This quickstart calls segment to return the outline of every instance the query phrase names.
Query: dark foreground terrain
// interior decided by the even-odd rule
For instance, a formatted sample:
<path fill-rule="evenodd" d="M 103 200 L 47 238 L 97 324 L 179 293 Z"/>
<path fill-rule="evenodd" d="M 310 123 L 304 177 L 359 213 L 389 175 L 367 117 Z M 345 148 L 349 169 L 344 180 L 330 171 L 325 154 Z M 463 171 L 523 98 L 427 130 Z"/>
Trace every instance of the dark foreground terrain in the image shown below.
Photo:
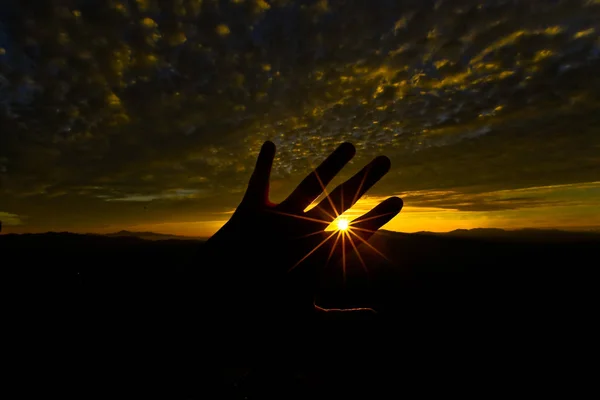
<path fill-rule="evenodd" d="M 354 255 L 348 258 L 345 280 L 340 264 L 323 269 L 317 304 L 327 308 L 372 307 L 379 312 L 372 318 L 307 327 L 268 339 L 268 349 L 258 340 L 246 358 L 233 359 L 224 349 L 246 333 L 242 330 L 215 341 L 199 331 L 191 336 L 182 330 L 181 320 L 202 319 L 204 305 L 181 304 L 185 265 L 200 263 L 202 240 L 143 240 L 132 235 L 118 236 L 79 235 L 64 233 L 0 236 L 0 263 L 5 282 L 20 288 L 9 300 L 9 307 L 17 316 L 24 353 L 31 351 L 43 376 L 58 375 L 49 382 L 66 396 L 128 398 L 316 398 L 328 393 L 335 398 L 367 389 L 366 398 L 375 398 L 378 391 L 402 394 L 410 385 L 447 390 L 441 376 L 456 386 L 473 390 L 481 384 L 490 393 L 525 383 L 550 388 L 566 379 L 564 374 L 577 368 L 580 380 L 586 375 L 570 357 L 585 357 L 591 351 L 583 344 L 597 315 L 594 311 L 595 276 L 600 239 L 599 234 L 550 231 L 459 231 L 442 235 L 380 232 L 369 242 L 388 258 L 363 247 L 361 251 L 366 270 Z"/>

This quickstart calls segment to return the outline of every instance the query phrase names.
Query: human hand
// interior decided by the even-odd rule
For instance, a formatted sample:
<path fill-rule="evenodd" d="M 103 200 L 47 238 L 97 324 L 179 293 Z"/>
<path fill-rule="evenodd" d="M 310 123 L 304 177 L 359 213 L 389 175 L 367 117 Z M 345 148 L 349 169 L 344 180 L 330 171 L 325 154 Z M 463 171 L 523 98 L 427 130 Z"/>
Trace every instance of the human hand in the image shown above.
<path fill-rule="evenodd" d="M 349 231 L 324 231 L 334 219 L 355 204 L 358 199 L 389 171 L 391 161 L 385 156 L 377 157 L 360 171 L 335 189 L 314 208 L 304 211 L 324 190 L 326 186 L 355 155 L 355 147 L 349 143 L 343 143 L 319 166 L 301 182 L 295 190 L 279 205 L 269 202 L 269 179 L 275 152 L 275 144 L 266 141 L 262 147 L 245 195 L 229 221 L 212 237 L 206 242 L 198 271 L 205 284 L 197 290 L 204 290 L 212 310 L 223 317 L 253 321 L 262 318 L 285 317 L 298 321 L 313 317 L 319 308 L 314 306 L 314 297 L 317 269 L 335 260 L 365 241 L 376 231 L 399 213 L 403 204 L 400 198 L 390 197 L 369 212 L 349 223 Z"/>

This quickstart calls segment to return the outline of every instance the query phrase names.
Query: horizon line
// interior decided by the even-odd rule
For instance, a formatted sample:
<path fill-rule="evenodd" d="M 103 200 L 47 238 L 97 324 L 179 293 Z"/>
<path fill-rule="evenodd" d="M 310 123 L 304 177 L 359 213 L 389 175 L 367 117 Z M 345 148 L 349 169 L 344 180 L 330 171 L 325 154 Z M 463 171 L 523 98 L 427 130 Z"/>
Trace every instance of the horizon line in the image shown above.
<path fill-rule="evenodd" d="M 447 231 L 434 231 L 424 230 L 411 232 L 383 229 L 381 229 L 377 232 L 386 232 L 406 234 L 419 234 L 426 233 L 445 234 L 460 231 L 494 231 L 515 232 L 527 230 L 532 231 L 556 231 L 572 233 L 600 233 L 600 226 L 590 226 L 586 227 L 533 227 L 511 228 L 499 228 L 489 227 L 471 228 L 467 229 L 463 228 L 459 228 Z M 122 230 L 106 233 L 83 232 L 63 231 L 56 231 L 50 230 L 45 232 L 20 232 L 22 233 L 10 232 L 0 233 L 0 235 L 29 235 L 58 234 L 62 234 L 66 233 L 70 234 L 85 235 L 108 236 L 120 233 L 145 234 L 196 239 L 208 239 L 214 235 L 207 236 L 164 233 L 152 231 L 144 231 Z"/>

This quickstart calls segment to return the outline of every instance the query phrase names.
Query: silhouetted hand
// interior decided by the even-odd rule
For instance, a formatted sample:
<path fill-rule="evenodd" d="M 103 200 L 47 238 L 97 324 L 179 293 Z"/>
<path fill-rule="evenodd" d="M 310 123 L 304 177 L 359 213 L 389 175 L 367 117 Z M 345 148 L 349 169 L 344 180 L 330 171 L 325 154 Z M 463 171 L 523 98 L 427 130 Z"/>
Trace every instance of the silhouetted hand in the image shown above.
<path fill-rule="evenodd" d="M 352 244 L 358 246 L 401 211 L 403 201 L 396 197 L 389 198 L 364 215 L 350 222 L 350 231 L 324 231 L 334 218 L 355 204 L 358 199 L 389 171 L 391 161 L 385 156 L 377 157 L 354 176 L 336 188 L 314 208 L 304 211 L 322 192 L 326 186 L 355 155 L 355 147 L 349 143 L 343 143 L 319 166 L 301 182 L 297 188 L 279 205 L 269 202 L 269 180 L 276 147 L 272 142 L 266 142 L 262 147 L 245 196 L 229 221 L 212 237 L 206 242 L 197 263 L 197 277 L 193 279 L 200 281 L 197 290 L 202 291 L 208 307 L 224 320 L 239 320 L 255 322 L 263 319 L 288 319 L 299 321 L 314 317 L 319 308 L 314 305 L 316 270 L 340 257 L 343 252 L 354 251 Z M 344 247 L 340 238 L 345 234 Z"/>

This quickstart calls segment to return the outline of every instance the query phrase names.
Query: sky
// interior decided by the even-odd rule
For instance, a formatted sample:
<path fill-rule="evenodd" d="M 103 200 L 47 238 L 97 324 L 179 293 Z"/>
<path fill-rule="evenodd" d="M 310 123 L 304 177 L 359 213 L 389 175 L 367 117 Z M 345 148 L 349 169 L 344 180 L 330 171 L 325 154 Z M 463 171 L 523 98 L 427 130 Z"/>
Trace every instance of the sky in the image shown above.
<path fill-rule="evenodd" d="M 482 228 L 554 228 L 576 230 L 600 228 L 600 9 L 600 0 L 391 1 L 193 0 L 156 1 L 78 0 L 48 2 L 7 0 L 0 10 L 0 215 L 4 233 L 60 231 L 108 233 L 123 229 L 208 237 L 227 221 L 241 199 L 263 141 L 270 140 L 278 146 L 271 182 L 271 201 L 282 201 L 309 171 L 345 140 L 354 144 L 358 153 L 329 188 L 343 181 L 379 154 L 389 156 L 392 170 L 347 214 L 356 217 L 390 195 L 403 197 L 405 208 L 384 229 L 408 232 Z"/>

